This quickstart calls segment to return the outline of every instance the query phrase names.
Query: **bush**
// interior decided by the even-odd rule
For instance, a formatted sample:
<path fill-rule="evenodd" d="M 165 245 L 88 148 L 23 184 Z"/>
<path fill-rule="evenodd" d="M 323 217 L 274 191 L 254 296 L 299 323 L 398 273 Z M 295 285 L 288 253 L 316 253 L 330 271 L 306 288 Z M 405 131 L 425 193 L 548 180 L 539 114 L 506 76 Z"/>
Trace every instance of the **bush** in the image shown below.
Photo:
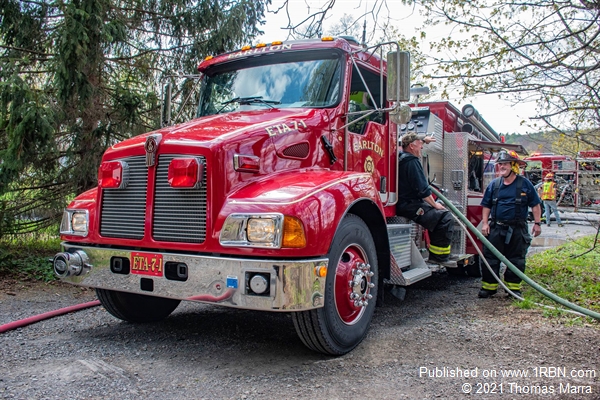
<path fill-rule="evenodd" d="M 20 236 L 9 240 L 7 239 L 0 241 L 0 276 L 9 277 L 20 280 L 33 279 L 48 282 L 56 279 L 53 273 L 52 267 L 48 260 L 54 256 L 60 249 L 60 238 L 51 236 L 43 237 L 37 236 L 35 237 L 24 237 Z"/>

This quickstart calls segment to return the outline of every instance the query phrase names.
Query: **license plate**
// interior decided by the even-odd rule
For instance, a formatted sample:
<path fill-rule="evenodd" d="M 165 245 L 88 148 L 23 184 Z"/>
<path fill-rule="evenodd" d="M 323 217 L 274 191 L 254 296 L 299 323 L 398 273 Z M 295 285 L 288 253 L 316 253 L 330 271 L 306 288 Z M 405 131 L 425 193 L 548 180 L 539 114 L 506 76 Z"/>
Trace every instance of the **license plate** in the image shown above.
<path fill-rule="evenodd" d="M 154 276 L 163 276 L 163 258 L 162 254 L 146 253 L 137 252 L 133 252 L 131 255 L 131 273 L 136 274 Z"/>

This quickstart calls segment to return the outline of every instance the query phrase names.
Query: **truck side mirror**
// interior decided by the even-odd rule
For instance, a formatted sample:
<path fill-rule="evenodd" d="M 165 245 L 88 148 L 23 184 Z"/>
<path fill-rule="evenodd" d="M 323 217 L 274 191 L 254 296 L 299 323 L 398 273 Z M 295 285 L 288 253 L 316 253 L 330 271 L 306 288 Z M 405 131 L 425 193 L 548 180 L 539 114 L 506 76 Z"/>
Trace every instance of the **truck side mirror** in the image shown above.
<path fill-rule="evenodd" d="M 410 100 L 410 53 L 401 51 L 399 52 L 389 52 L 387 55 L 387 100 L 391 102 L 405 102 Z"/>
<path fill-rule="evenodd" d="M 161 117 L 161 127 L 165 127 L 171 125 L 171 105 L 172 87 L 171 83 L 167 83 L 163 89 L 163 97 Z"/>

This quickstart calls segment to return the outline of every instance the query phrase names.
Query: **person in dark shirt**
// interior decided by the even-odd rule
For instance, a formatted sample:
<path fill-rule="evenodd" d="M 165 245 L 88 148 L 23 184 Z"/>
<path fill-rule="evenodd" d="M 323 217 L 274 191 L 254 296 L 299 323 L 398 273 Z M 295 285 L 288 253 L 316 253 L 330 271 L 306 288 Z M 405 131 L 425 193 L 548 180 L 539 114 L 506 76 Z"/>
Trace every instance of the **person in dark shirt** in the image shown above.
<path fill-rule="evenodd" d="M 430 244 L 428 261 L 434 263 L 444 263 L 450 260 L 453 223 L 453 219 L 448 210 L 442 204 L 435 202 L 421 163 L 423 144 L 435 141 L 435 139 L 425 135 L 413 133 L 408 133 L 401 138 L 402 151 L 399 156 L 398 179 L 398 201 L 396 207 L 397 214 L 409 219 L 422 226 L 429 231 Z"/>
<path fill-rule="evenodd" d="M 526 267 L 526 256 L 533 237 L 528 232 L 527 218 L 528 209 L 531 208 L 534 219 L 534 223 L 531 234 L 535 237 L 541 233 L 541 201 L 532 183 L 524 177 L 519 174 L 519 166 L 525 166 L 527 162 L 521 161 L 515 151 L 500 150 L 496 162 L 499 168 L 500 176 L 494 180 L 488 185 L 481 203 L 483 208 L 482 215 L 482 233 L 496 249 L 521 271 L 524 272 Z M 482 267 L 482 287 L 478 294 L 479 298 L 487 298 L 497 293 L 498 283 L 487 267 Z M 521 296 L 521 279 L 508 268 L 504 274 L 504 280 L 506 287 L 516 295 Z M 500 259 L 489 249 L 484 246 L 483 253 L 494 273 L 499 277 Z"/>

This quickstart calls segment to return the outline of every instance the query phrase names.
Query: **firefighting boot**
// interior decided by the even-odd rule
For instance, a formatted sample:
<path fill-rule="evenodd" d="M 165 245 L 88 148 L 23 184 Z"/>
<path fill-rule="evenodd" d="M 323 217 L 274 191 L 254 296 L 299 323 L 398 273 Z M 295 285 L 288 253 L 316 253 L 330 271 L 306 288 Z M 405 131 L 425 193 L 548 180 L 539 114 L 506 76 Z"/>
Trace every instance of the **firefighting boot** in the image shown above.
<path fill-rule="evenodd" d="M 496 294 L 497 292 L 497 290 L 492 290 L 480 289 L 478 296 L 480 298 L 488 298 Z"/>
<path fill-rule="evenodd" d="M 434 253 L 429 253 L 429 256 L 427 261 L 430 263 L 443 264 L 449 261 L 450 259 L 449 255 L 438 255 Z"/>

